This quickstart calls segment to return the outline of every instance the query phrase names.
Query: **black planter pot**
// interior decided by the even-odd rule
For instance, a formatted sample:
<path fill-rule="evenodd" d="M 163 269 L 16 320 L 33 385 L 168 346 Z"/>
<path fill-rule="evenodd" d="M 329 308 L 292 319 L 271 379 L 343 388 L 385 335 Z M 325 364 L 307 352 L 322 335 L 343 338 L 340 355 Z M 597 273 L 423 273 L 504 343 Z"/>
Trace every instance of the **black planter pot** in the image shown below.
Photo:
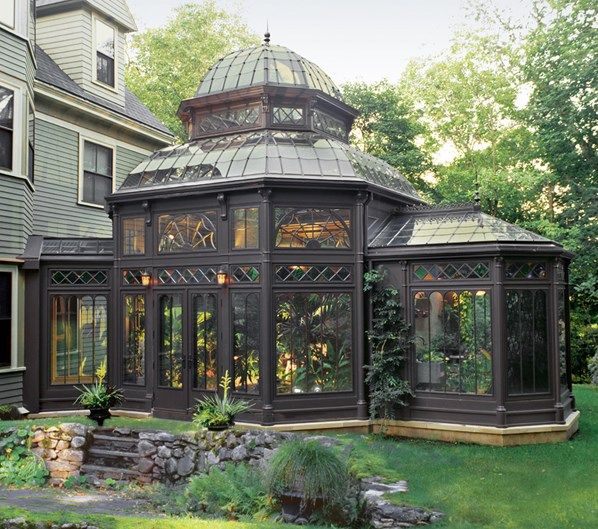
<path fill-rule="evenodd" d="M 208 431 L 223 431 L 228 429 L 234 426 L 234 422 L 231 421 L 230 423 L 226 424 L 215 425 L 209 426 L 207 427 Z"/>
<path fill-rule="evenodd" d="M 110 418 L 111 416 L 109 409 L 105 408 L 94 408 L 89 410 L 89 418 L 97 423 L 99 427 L 103 426 L 105 420 Z"/>

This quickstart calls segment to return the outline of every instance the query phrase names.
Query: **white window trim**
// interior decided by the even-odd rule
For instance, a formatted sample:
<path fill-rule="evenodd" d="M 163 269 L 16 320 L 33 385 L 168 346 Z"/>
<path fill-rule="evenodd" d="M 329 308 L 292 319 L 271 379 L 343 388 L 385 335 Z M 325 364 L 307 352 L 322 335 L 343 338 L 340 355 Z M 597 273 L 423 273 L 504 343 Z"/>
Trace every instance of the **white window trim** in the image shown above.
<path fill-rule="evenodd" d="M 118 28 L 107 20 L 92 13 L 92 82 L 97 85 L 107 90 L 118 93 L 119 80 L 118 73 L 119 64 L 118 57 L 118 36 L 119 38 Z M 97 32 L 96 28 L 98 20 L 113 29 L 114 33 L 114 86 L 111 86 L 97 79 Z"/>
<path fill-rule="evenodd" d="M 23 112 L 25 87 L 15 83 L 0 74 L 0 86 L 7 88 L 13 92 L 13 141 L 12 164 L 12 169 L 0 168 L 0 174 L 21 178 L 28 180 L 26 174 L 23 174 L 23 130 L 24 116 Z"/>
<path fill-rule="evenodd" d="M 11 363 L 10 367 L 0 368 L 0 373 L 10 372 L 18 369 L 18 307 L 19 303 L 18 296 L 18 270 L 14 267 L 0 265 L 0 272 L 6 272 L 11 274 L 11 355 Z"/>
<path fill-rule="evenodd" d="M 108 143 L 104 140 L 94 135 L 87 135 L 79 134 L 79 165 L 78 188 L 78 197 L 77 204 L 88 207 L 104 210 L 104 205 L 100 205 L 86 202 L 83 199 L 84 166 L 84 145 L 86 141 L 92 143 L 108 148 L 112 150 L 112 192 L 114 193 L 116 189 L 116 145 L 113 143 Z"/>
<path fill-rule="evenodd" d="M 0 28 L 1 28 L 22 37 L 28 38 L 29 6 L 28 0 L 12 0 L 15 4 L 14 21 L 14 25 L 10 26 L 0 22 Z"/>

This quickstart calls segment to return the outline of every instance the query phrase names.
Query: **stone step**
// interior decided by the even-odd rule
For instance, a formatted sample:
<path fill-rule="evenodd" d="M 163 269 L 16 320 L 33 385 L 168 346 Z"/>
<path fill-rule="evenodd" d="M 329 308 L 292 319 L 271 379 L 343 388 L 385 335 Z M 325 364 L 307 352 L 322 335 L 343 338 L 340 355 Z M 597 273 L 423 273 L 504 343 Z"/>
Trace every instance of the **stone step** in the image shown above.
<path fill-rule="evenodd" d="M 149 476 L 142 474 L 136 470 L 90 464 L 86 463 L 81 468 L 81 474 L 102 480 L 109 478 L 119 481 L 135 481 L 146 482 L 150 481 L 151 476 Z"/>
<path fill-rule="evenodd" d="M 113 450 L 117 447 L 121 451 L 126 451 L 124 452 L 135 450 L 139 441 L 138 438 L 126 436 L 116 436 L 105 434 L 94 433 L 92 445 L 98 448 L 104 448 Z"/>
<path fill-rule="evenodd" d="M 98 466 L 130 469 L 138 464 L 139 457 L 137 453 L 138 452 L 122 451 L 107 448 L 99 448 L 94 445 L 88 451 L 86 458 L 86 463 Z"/>

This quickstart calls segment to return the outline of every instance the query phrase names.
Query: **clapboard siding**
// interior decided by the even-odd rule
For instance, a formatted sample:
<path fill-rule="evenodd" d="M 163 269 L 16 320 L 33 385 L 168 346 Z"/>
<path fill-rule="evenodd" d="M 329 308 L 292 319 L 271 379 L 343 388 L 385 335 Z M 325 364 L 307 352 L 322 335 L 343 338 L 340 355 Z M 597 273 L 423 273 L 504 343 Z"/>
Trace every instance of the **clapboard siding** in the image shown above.
<path fill-rule="evenodd" d="M 31 189 L 24 179 L 4 175 L 0 175 L 0 255 L 14 257 L 21 254 L 24 249 L 27 238 L 32 232 L 33 220 L 32 214 L 33 198 Z"/>
<path fill-rule="evenodd" d="M 27 60 L 26 58 L 28 54 L 26 41 L 16 36 L 10 32 L 0 29 L 0 71 L 4 72 L 23 81 L 27 79 Z"/>
<path fill-rule="evenodd" d="M 117 163 L 116 164 L 116 188 L 120 187 L 127 175 L 142 161 L 147 157 L 147 155 L 118 146 L 116 152 Z"/>
<path fill-rule="evenodd" d="M 125 0 L 90 0 L 92 5 L 104 13 L 118 22 L 130 28 L 134 28 L 136 26 L 132 15 Z"/>
<path fill-rule="evenodd" d="M 23 379 L 22 372 L 11 372 L 9 373 L 0 373 L 0 404 L 9 404 L 17 406 L 22 406 L 22 401 Z"/>

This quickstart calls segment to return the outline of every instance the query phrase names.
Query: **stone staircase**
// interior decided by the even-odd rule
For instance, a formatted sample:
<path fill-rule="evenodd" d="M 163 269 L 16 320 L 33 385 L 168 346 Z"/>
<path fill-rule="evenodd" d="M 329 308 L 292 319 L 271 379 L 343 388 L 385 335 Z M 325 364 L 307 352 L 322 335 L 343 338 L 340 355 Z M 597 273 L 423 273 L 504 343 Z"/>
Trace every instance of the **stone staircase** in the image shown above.
<path fill-rule="evenodd" d="M 119 482 L 149 482 L 151 477 L 138 471 L 139 457 L 137 446 L 139 442 L 138 433 L 126 428 L 109 429 L 105 428 L 100 428 L 93 431 L 91 443 L 86 455 L 84 463 L 81 469 L 81 475 L 86 476 L 91 484 L 100 484 L 108 478 Z"/>

